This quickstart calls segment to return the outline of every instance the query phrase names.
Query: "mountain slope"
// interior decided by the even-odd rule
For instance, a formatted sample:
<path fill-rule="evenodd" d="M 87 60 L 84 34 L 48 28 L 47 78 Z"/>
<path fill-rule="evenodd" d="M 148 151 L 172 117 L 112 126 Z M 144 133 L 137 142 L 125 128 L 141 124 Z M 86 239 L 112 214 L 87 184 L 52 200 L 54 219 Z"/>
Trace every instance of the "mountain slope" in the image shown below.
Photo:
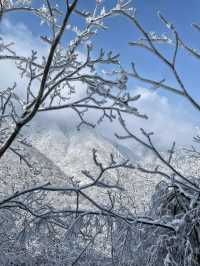
<path fill-rule="evenodd" d="M 30 169 L 22 159 L 21 163 L 18 156 L 13 153 L 14 152 L 9 151 L 5 154 L 1 160 L 0 169 L 0 178 L 1 182 L 5 185 L 7 189 L 14 187 L 17 189 L 19 189 L 27 185 L 31 185 L 42 184 L 49 182 L 53 184 L 57 184 L 66 180 L 66 174 L 48 158 L 34 147 L 29 147 L 25 146 L 22 153 L 23 153 L 26 159 L 31 166 Z"/>
<path fill-rule="evenodd" d="M 38 183 L 42 184 L 48 181 L 54 184 L 63 185 L 71 184 L 71 177 L 81 184 L 92 181 L 82 173 L 82 170 L 88 170 L 94 179 L 99 174 L 99 169 L 95 164 L 93 158 L 93 149 L 96 148 L 98 159 L 105 167 L 110 161 L 110 154 L 113 154 L 115 161 L 118 162 L 129 159 L 134 163 L 140 163 L 141 166 L 150 169 L 154 169 L 155 165 L 159 165 L 165 171 L 170 172 L 156 157 L 149 153 L 140 159 L 127 148 L 119 144 L 117 144 L 101 136 L 94 130 L 83 129 L 80 132 L 76 130 L 62 130 L 56 123 L 49 126 L 38 124 L 26 131 L 26 133 L 33 147 L 26 147 L 24 151 L 29 161 L 33 163 L 35 171 L 31 171 L 23 162 L 20 166 L 19 160 L 15 155 L 9 152 L 2 158 L 0 168 L 1 192 L 9 187 L 11 192 L 13 185 L 17 190 L 24 186 L 30 186 Z M 102 176 L 103 180 L 110 184 L 114 184 L 118 181 L 126 190 L 126 198 L 131 198 L 134 203 L 134 208 L 140 211 L 144 209 L 148 208 L 149 201 L 153 193 L 157 183 L 162 179 L 160 176 L 143 173 L 137 170 L 120 169 L 109 171 Z M 200 170 L 200 160 L 186 156 L 185 152 L 178 150 L 174 155 L 173 164 L 181 173 L 197 177 Z M 98 188 L 93 188 L 88 192 L 92 197 L 104 203 L 105 195 L 108 191 Z M 168 156 L 166 153 L 163 153 L 164 158 Z"/>
<path fill-rule="evenodd" d="M 127 159 L 132 159 L 133 162 L 138 162 L 138 158 L 127 148 L 113 142 L 101 136 L 94 130 L 83 129 L 80 132 L 76 130 L 64 131 L 58 126 L 55 124 L 51 124 L 51 127 L 48 128 L 37 126 L 30 136 L 31 143 L 42 153 L 46 155 L 57 166 L 64 172 L 68 180 L 72 177 L 81 184 L 90 182 L 91 180 L 82 173 L 83 169 L 89 171 L 93 178 L 96 178 L 99 172 L 98 168 L 95 164 L 93 158 L 93 149 L 97 149 L 98 160 L 105 166 L 109 164 L 110 160 L 110 154 L 113 154 L 115 161 L 120 162 Z M 150 198 L 154 189 L 155 185 L 160 179 L 158 176 L 150 177 L 136 170 L 121 169 L 109 171 L 103 175 L 103 180 L 110 184 L 114 184 L 118 181 L 122 186 L 126 188 L 126 199 L 131 197 L 134 202 L 136 209 L 143 209 L 143 206 L 147 206 Z M 107 194 L 107 190 L 96 188 L 90 189 L 90 195 L 96 199 L 104 202 L 105 194 Z"/>

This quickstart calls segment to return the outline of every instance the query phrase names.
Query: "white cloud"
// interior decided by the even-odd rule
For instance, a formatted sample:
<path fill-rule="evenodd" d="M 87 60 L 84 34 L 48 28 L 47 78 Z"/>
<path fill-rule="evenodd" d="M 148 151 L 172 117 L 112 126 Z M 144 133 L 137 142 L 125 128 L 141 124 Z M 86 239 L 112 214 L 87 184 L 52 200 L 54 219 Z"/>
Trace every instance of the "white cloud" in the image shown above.
<path fill-rule="evenodd" d="M 191 116 L 188 111 L 178 104 L 172 104 L 168 98 L 164 96 L 159 95 L 157 92 L 148 90 L 143 88 L 139 88 L 134 91 L 135 95 L 140 94 L 141 98 L 135 103 L 135 105 L 141 113 L 148 115 L 148 120 L 143 119 L 133 116 L 127 115 L 126 119 L 128 127 L 132 132 L 138 136 L 143 137 L 141 133 L 140 128 L 144 129 L 148 132 L 154 132 L 154 136 L 152 137 L 156 145 L 160 146 L 164 148 L 169 147 L 174 140 L 178 145 L 189 145 L 191 144 L 196 133 L 196 129 L 195 126 L 191 120 Z M 123 136 L 124 131 L 120 129 L 120 125 L 118 123 L 114 123 L 109 131 L 106 135 L 109 137 L 114 131 L 119 131 Z M 136 142 L 130 140 L 127 145 L 132 148 L 136 146 Z M 105 128 L 109 128 L 107 124 L 100 127 L 103 132 Z M 124 140 L 122 143 L 125 144 Z"/>
<path fill-rule="evenodd" d="M 163 145 L 169 144 L 171 142 L 175 140 L 180 145 L 191 143 L 193 137 L 195 133 L 195 127 L 189 119 L 190 115 L 186 109 L 184 110 L 182 106 L 177 103 L 177 105 L 170 103 L 170 99 L 164 96 L 160 96 L 157 92 L 153 91 L 149 91 L 144 89 L 139 88 L 136 92 L 141 94 L 141 98 L 138 102 L 138 108 L 147 114 L 149 118 L 147 121 L 141 122 L 143 121 L 137 122 L 138 126 L 143 127 L 147 130 L 155 132 L 155 136 L 159 142 Z"/>
<path fill-rule="evenodd" d="M 143 88 L 139 88 L 134 91 L 134 95 L 140 94 L 141 98 L 135 103 L 135 107 L 137 107 L 140 112 L 147 115 L 149 119 L 142 119 L 137 117 L 133 115 L 129 115 L 123 116 L 125 119 L 129 129 L 135 135 L 140 137 L 144 140 L 145 139 L 141 132 L 140 128 L 144 129 L 148 132 L 155 132 L 152 138 L 155 144 L 161 148 L 165 149 L 170 147 L 174 140 L 178 146 L 185 146 L 193 144 L 193 138 L 196 134 L 196 128 L 193 121 L 192 123 L 191 115 L 187 109 L 183 109 L 183 106 L 176 104 L 171 103 L 169 98 L 159 95 L 157 92 L 148 90 Z M 101 133 L 107 137 L 118 141 L 114 136 L 115 131 L 120 135 L 126 135 L 125 131 L 122 128 L 118 121 L 113 122 L 111 125 L 109 121 L 104 120 L 106 121 L 98 127 Z M 123 140 L 119 142 L 125 145 L 133 150 L 142 146 L 133 140 L 129 141 L 127 140 Z"/>
<path fill-rule="evenodd" d="M 31 55 L 30 54 L 31 50 L 35 50 L 38 51 L 39 56 L 40 55 L 48 53 L 47 52 L 47 48 L 45 44 L 40 40 L 40 36 L 35 36 L 31 31 L 26 25 L 22 23 L 12 24 L 8 19 L 4 19 L 1 23 L 1 30 L 0 32 L 6 40 L 8 42 L 14 42 L 15 44 L 13 47 L 15 52 L 20 55 L 25 56 Z"/>
<path fill-rule="evenodd" d="M 39 57 L 43 54 L 47 54 L 47 47 L 40 41 L 38 36 L 34 36 L 30 30 L 22 23 L 18 23 L 13 25 L 9 20 L 5 19 L 1 22 L 0 35 L 6 44 L 13 43 L 11 47 L 14 52 L 18 55 L 25 56 L 31 56 L 31 50 L 39 51 L 38 55 Z M 16 66 L 15 62 L 8 60 L 0 60 L 0 89 L 4 89 L 4 88 L 13 86 L 14 82 L 18 83 L 17 84 L 16 92 L 20 95 L 23 91 L 23 89 L 27 83 L 27 79 L 25 78 L 22 79 Z M 10 53 L 5 53 L 8 54 Z"/>

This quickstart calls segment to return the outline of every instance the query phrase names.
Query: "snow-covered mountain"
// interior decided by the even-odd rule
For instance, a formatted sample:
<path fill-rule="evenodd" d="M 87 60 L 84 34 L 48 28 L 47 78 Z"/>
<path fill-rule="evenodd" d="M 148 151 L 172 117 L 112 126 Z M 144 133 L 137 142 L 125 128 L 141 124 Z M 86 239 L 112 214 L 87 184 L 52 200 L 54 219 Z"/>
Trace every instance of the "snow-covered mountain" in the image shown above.
<path fill-rule="evenodd" d="M 157 165 L 161 165 L 160 161 L 148 153 L 148 156 L 142 158 L 142 160 L 129 149 L 120 144 L 117 144 L 101 136 L 94 130 L 85 128 L 80 131 L 63 129 L 55 123 L 51 123 L 47 125 L 36 122 L 32 127 L 25 129 L 25 134 L 33 147 L 25 147 L 24 151 L 28 159 L 34 166 L 34 171 L 32 171 L 23 163 L 19 165 L 19 159 L 13 154 L 9 152 L 5 155 L 1 161 L 0 170 L 0 178 L 3 182 L 2 189 L 5 189 L 9 185 L 10 188 L 14 187 L 19 189 L 24 185 L 42 184 L 49 181 L 53 184 L 64 185 L 69 185 L 72 176 L 78 182 L 82 184 L 91 181 L 81 172 L 85 170 L 89 171 L 93 178 L 97 177 L 99 170 L 95 164 L 93 158 L 93 148 L 97 150 L 98 159 L 103 165 L 107 165 L 110 161 L 110 154 L 112 154 L 116 162 L 129 159 L 134 163 L 139 163 L 146 168 L 152 169 Z M 120 184 L 126 189 L 126 196 L 134 201 L 134 206 L 138 211 L 148 207 L 148 203 L 151 197 L 157 183 L 161 180 L 160 176 L 143 173 L 137 170 L 120 169 L 110 171 L 104 174 L 103 178 L 107 183 L 114 184 L 119 180 Z M 181 173 L 189 175 L 196 176 L 200 170 L 200 160 L 186 157 L 184 152 L 178 151 L 174 156 L 173 164 Z M 104 198 L 104 193 L 107 193 L 103 189 L 93 188 L 90 192 L 91 195 L 102 202 Z M 168 156 L 166 153 L 162 156 Z"/>
<path fill-rule="evenodd" d="M 83 175 L 81 171 L 86 170 L 95 173 L 96 167 L 93 160 L 93 151 L 94 147 L 97 151 L 98 155 L 100 161 L 105 164 L 110 158 L 111 153 L 119 160 L 126 157 L 108 140 L 101 136 L 97 134 L 94 130 L 84 129 L 80 131 L 74 130 L 65 131 L 60 128 L 57 124 L 52 124 L 51 127 L 46 128 L 41 126 L 32 131 L 29 137 L 31 144 L 36 148 L 43 154 L 44 154 L 58 166 L 68 176 L 73 176 L 77 178 L 80 182 L 85 181 L 85 177 Z"/>
<path fill-rule="evenodd" d="M 8 193 L 14 191 L 22 189 L 25 187 L 28 187 L 40 184 L 44 184 L 49 182 L 53 184 L 59 184 L 65 180 L 67 180 L 64 172 L 57 166 L 48 158 L 35 147 L 24 146 L 22 151 L 20 151 L 24 156 L 29 165 L 29 167 L 22 159 L 20 163 L 19 157 L 10 151 L 6 152 L 1 159 L 0 170 L 0 178 L 1 186 L 0 191 Z"/>
<path fill-rule="evenodd" d="M 134 162 L 138 162 L 139 158 L 129 149 L 123 145 L 117 144 L 100 135 L 94 130 L 85 128 L 80 131 L 63 129 L 53 122 L 49 127 L 38 125 L 34 125 L 34 130 L 28 130 L 29 139 L 32 145 L 49 159 L 60 169 L 65 173 L 65 178 L 69 180 L 72 176 L 74 179 L 82 184 L 91 181 L 81 172 L 86 169 L 95 178 L 99 171 L 98 167 L 95 164 L 93 158 L 93 148 L 97 150 L 98 159 L 103 165 L 107 165 L 110 161 L 110 153 L 114 156 L 115 161 L 118 162 L 128 159 Z M 135 170 L 121 169 L 113 170 L 105 173 L 103 177 L 105 181 L 111 184 L 115 184 L 119 180 L 122 185 L 127 189 L 127 195 L 133 199 L 135 203 L 135 207 L 141 209 L 146 206 L 153 192 L 155 184 L 161 179 L 157 176 L 149 178 L 144 174 Z M 89 192 L 98 199 L 102 199 L 104 191 L 94 188 Z"/>

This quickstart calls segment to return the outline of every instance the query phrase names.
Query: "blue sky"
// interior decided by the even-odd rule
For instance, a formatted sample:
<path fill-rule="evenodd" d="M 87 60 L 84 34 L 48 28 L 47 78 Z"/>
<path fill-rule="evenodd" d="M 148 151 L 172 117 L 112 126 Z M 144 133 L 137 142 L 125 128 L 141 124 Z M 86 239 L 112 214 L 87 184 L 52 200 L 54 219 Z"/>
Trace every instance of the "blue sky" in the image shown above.
<path fill-rule="evenodd" d="M 105 21 L 109 27 L 109 31 L 103 31 L 96 37 L 94 41 L 97 50 L 103 48 L 108 51 L 110 49 L 121 55 L 121 63 L 126 68 L 130 68 L 130 63 L 135 62 L 138 69 L 143 75 L 149 78 L 153 78 L 159 80 L 165 78 L 168 84 L 176 85 L 173 77 L 166 66 L 160 64 L 159 60 L 152 56 L 142 49 L 129 47 L 127 42 L 137 40 L 140 36 L 130 21 L 121 17 L 114 17 Z M 174 24 L 185 42 L 195 48 L 200 49 L 200 45 L 199 41 L 200 33 L 195 30 L 190 26 L 192 22 L 200 23 L 200 15 L 199 17 L 200 4 L 200 0 L 192 0 L 188 1 L 180 0 L 135 0 L 132 5 L 137 9 L 137 17 L 147 31 L 154 31 L 159 34 L 165 33 L 168 34 L 168 31 L 158 18 L 156 13 L 158 9 L 168 20 Z M 192 123 L 192 125 L 199 125 L 199 113 L 191 107 L 191 105 L 184 99 L 161 90 L 159 93 L 161 97 L 161 102 L 165 102 L 163 110 L 153 110 L 152 106 L 156 108 L 161 108 L 160 104 L 153 104 L 152 99 L 158 101 L 157 95 L 151 99 L 152 108 L 143 108 L 147 111 L 156 112 L 168 112 L 167 116 L 160 117 L 160 113 L 158 118 L 158 114 L 155 115 L 155 119 L 159 120 L 166 119 L 170 120 L 170 117 L 175 116 L 183 122 Z M 181 76 L 189 91 L 195 98 L 200 100 L 200 88 L 199 62 L 195 59 L 188 56 L 186 52 L 182 52 L 178 55 L 177 68 Z M 12 24 L 24 23 L 33 36 L 38 36 L 39 21 L 26 15 L 19 15 L 16 14 L 8 17 Z M 95 0 L 79 0 L 79 8 L 88 10 L 94 7 Z M 138 86 L 144 86 L 146 85 L 133 80 L 130 83 L 130 90 L 138 90 Z M 115 5 L 116 0 L 104 0 L 103 4 L 107 8 Z M 80 19 L 74 17 L 73 22 L 80 26 Z M 168 48 L 165 44 L 162 49 L 163 53 L 168 53 Z M 40 33 L 46 33 L 46 27 L 41 27 Z M 138 105 L 142 108 L 141 104 Z"/>
<path fill-rule="evenodd" d="M 164 26 L 159 20 L 156 14 L 157 10 L 160 10 L 176 27 L 182 38 L 189 44 L 196 48 L 200 48 L 199 38 L 200 34 L 191 27 L 191 22 L 200 22 L 199 9 L 200 11 L 200 1 L 196 0 L 185 1 L 181 0 L 135 0 L 132 4 L 137 10 L 137 16 L 140 21 L 147 31 L 154 31 L 158 33 L 168 33 L 167 29 Z M 145 75 L 149 77 L 154 77 L 158 79 L 166 78 L 170 83 L 174 84 L 172 77 L 165 67 L 157 60 L 141 49 L 137 48 L 128 47 L 128 41 L 136 40 L 140 36 L 131 23 L 123 18 L 118 17 L 116 18 L 109 19 L 105 22 L 109 27 L 109 31 L 102 32 L 98 36 L 95 43 L 98 48 L 112 49 L 116 53 L 120 52 L 121 56 L 121 61 L 124 66 L 128 67 L 132 61 L 136 62 L 139 70 Z M 200 99 L 200 95 L 198 87 L 199 82 L 198 67 L 198 61 L 187 56 L 187 54 L 181 54 L 178 58 L 178 62 L 177 67 L 180 73 L 184 78 L 185 83 L 189 88 L 192 94 Z M 28 16 L 20 16 L 16 15 L 11 17 L 13 21 L 17 21 L 24 22 L 31 30 L 34 34 L 38 34 L 39 21 L 32 19 Z M 79 0 L 79 7 L 86 10 L 91 9 L 94 7 L 95 0 Z M 116 0 L 104 0 L 104 5 L 108 8 L 112 6 L 116 3 Z M 74 17 L 74 21 L 79 25 L 79 20 Z M 46 29 L 43 26 L 44 34 Z M 165 46 L 163 50 L 168 49 Z"/>

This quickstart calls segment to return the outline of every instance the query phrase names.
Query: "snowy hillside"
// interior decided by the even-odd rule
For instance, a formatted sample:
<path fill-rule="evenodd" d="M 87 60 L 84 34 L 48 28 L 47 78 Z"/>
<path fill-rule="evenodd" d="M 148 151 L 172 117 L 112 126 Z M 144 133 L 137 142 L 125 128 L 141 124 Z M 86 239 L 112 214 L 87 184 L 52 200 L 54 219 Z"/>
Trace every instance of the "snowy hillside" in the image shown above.
<path fill-rule="evenodd" d="M 6 188 L 14 186 L 19 189 L 18 185 L 24 183 L 26 186 L 30 181 L 32 185 L 34 184 L 50 182 L 53 183 L 59 183 L 66 178 L 65 173 L 58 168 L 52 161 L 43 154 L 38 151 L 35 147 L 25 147 L 23 153 L 26 159 L 32 168 L 29 168 L 22 160 L 21 163 L 19 157 L 10 151 L 5 154 L 1 160 L 0 171 L 0 177 L 1 181 L 6 184 L 11 184 Z M 5 178 L 6 175 L 6 180 Z"/>
<path fill-rule="evenodd" d="M 30 171 L 23 163 L 20 166 L 19 160 L 15 155 L 8 153 L 3 159 L 0 169 L 0 177 L 7 176 L 6 180 L 2 180 L 4 184 L 2 187 L 10 184 L 9 188 L 14 186 L 19 189 L 22 184 L 28 185 L 35 184 L 42 184 L 49 181 L 53 184 L 64 185 L 68 185 L 71 181 L 71 177 L 82 184 L 91 181 L 81 171 L 86 170 L 90 172 L 95 179 L 100 171 L 93 161 L 93 148 L 97 149 L 98 160 L 106 166 L 110 160 L 110 154 L 113 154 L 115 161 L 119 162 L 126 159 L 130 159 L 135 163 L 140 163 L 143 167 L 151 169 L 157 165 L 161 165 L 160 167 L 165 168 L 158 159 L 148 153 L 149 155 L 140 159 L 126 147 L 115 143 L 101 136 L 94 130 L 84 129 L 80 131 L 74 130 L 64 130 L 56 124 L 52 123 L 50 126 L 42 125 L 36 125 L 29 128 L 25 133 L 33 147 L 25 147 L 25 153 L 29 158 L 28 160 L 34 164 L 34 171 Z M 151 197 L 157 183 L 161 180 L 161 176 L 147 174 L 136 170 L 119 169 L 107 172 L 103 175 L 103 179 L 110 184 L 114 184 L 118 181 L 126 190 L 126 200 L 131 198 L 134 202 L 134 206 L 137 210 L 142 211 L 148 207 L 148 203 Z M 174 165 L 183 175 L 186 171 L 190 175 L 195 177 L 200 170 L 200 162 L 192 158 L 188 159 L 183 151 L 178 151 L 174 156 Z M 96 198 L 100 202 L 104 202 L 106 190 L 96 188 L 92 188 L 89 192 L 92 197 Z M 167 154 L 162 155 L 167 156 Z"/>
<path fill-rule="evenodd" d="M 99 135 L 93 130 L 84 129 L 80 131 L 75 130 L 65 131 L 61 129 L 58 125 L 52 124 L 50 128 L 36 127 L 35 131 L 30 133 L 29 139 L 32 145 L 37 148 L 40 152 L 44 154 L 51 160 L 61 169 L 64 171 L 67 176 L 73 176 L 81 182 L 87 181 L 81 171 L 83 170 L 87 170 L 95 174 L 96 172 L 96 167 L 93 161 L 93 155 L 92 151 L 94 147 L 97 150 L 100 161 L 105 164 L 110 158 L 111 153 L 119 160 L 125 158 L 125 157 L 110 141 Z"/>
<path fill-rule="evenodd" d="M 51 124 L 51 126 L 46 128 L 41 126 L 36 126 L 34 131 L 29 132 L 29 138 L 33 146 L 51 160 L 58 167 L 65 173 L 67 180 L 70 177 L 74 177 L 79 183 L 87 183 L 90 181 L 82 172 L 82 170 L 86 170 L 90 172 L 94 178 L 98 175 L 99 170 L 94 163 L 92 150 L 95 148 L 97 150 L 98 160 L 106 166 L 110 161 L 110 154 L 113 154 L 116 162 L 119 162 L 123 160 L 130 159 L 134 162 L 139 160 L 134 153 L 126 147 L 115 143 L 101 136 L 94 130 L 84 129 L 80 131 L 72 130 L 67 131 L 62 129 L 57 124 Z M 107 172 L 103 177 L 108 183 L 115 184 L 119 180 L 123 187 L 127 188 L 127 197 L 130 197 L 134 200 L 136 209 L 143 210 L 144 206 L 146 206 L 154 190 L 155 185 L 160 179 L 158 176 L 150 177 L 142 173 L 135 170 L 119 169 Z M 99 189 L 93 188 L 90 192 L 93 197 L 102 201 L 106 192 L 102 190 L 99 193 Z"/>

